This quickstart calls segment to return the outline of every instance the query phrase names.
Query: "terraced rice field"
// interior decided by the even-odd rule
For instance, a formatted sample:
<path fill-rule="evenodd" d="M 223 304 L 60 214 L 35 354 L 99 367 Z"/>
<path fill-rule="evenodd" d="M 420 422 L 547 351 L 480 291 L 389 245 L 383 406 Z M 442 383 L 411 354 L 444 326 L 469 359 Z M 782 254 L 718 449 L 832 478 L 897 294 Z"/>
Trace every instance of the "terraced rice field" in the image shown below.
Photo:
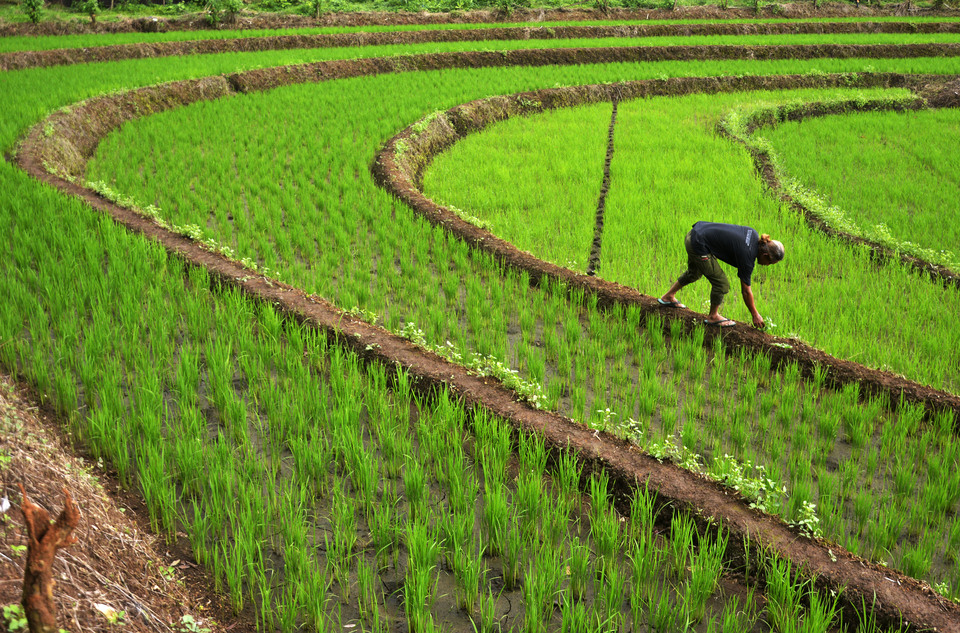
<path fill-rule="evenodd" d="M 851 178 L 842 143 L 811 168 L 791 159 L 810 151 L 788 138 L 825 124 L 870 139 L 913 138 L 910 169 L 931 179 L 924 190 L 955 190 L 959 171 L 946 134 L 929 129 L 954 124 L 960 60 L 955 21 L 943 21 L 811 22 L 699 25 L 660 23 L 554 25 L 516 40 L 518 30 L 420 29 L 389 42 L 371 38 L 401 30 L 361 29 L 348 39 L 267 40 L 292 33 L 247 33 L 206 52 L 189 43 L 151 52 L 137 45 L 160 37 L 9 40 L 6 48 L 0 141 L 11 160 L 0 165 L 0 221 L 8 238 L 1 279 L 0 362 L 51 401 L 75 436 L 145 497 L 155 530 L 174 541 L 181 532 L 238 612 L 248 608 L 264 629 L 742 631 L 960 629 L 960 443 L 960 343 L 957 257 L 929 227 L 956 219 L 950 195 L 913 195 L 904 225 L 902 155 L 865 142 L 855 156 L 877 179 Z M 661 308 L 655 300 L 683 268 L 682 236 L 699 219 L 754 225 L 787 244 L 786 261 L 755 274 L 754 288 L 769 331 L 751 331 L 748 314 L 732 298 L 724 311 L 742 323 L 724 333 L 702 326 L 706 283 L 686 290 L 687 310 Z M 100 62 L 76 64 L 75 53 L 113 45 Z M 879 215 L 871 217 L 857 201 L 881 199 Z M 799 119 L 771 130 L 756 124 Z"/>

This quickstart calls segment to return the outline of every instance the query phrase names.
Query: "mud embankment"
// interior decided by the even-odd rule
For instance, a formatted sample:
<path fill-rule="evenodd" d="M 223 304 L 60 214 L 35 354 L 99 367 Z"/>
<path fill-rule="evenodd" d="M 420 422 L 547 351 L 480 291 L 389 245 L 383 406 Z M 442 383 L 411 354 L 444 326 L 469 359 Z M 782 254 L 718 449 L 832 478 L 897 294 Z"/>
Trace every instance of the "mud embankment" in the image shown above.
<path fill-rule="evenodd" d="M 322 14 L 319 18 L 300 15 L 242 12 L 218 25 L 211 25 L 203 13 L 172 17 L 153 16 L 123 19 L 118 21 L 100 21 L 94 24 L 83 18 L 75 20 L 49 20 L 37 24 L 25 23 L 0 25 L 0 36 L 31 36 L 100 33 L 161 32 L 171 31 L 250 30 L 303 28 L 504 23 L 530 23 L 599 20 L 635 21 L 644 20 L 706 20 L 850 18 L 893 17 L 916 16 L 946 18 L 960 16 L 960 11 L 945 8 L 941 10 L 922 9 L 910 3 L 881 7 L 855 6 L 848 2 L 825 2 L 815 9 L 812 2 L 765 5 L 759 11 L 744 7 L 722 9 L 716 6 L 679 6 L 675 9 L 638 9 L 612 8 L 605 10 L 577 7 L 549 9 L 533 9 L 517 8 L 510 12 L 491 10 L 454 11 L 442 13 L 418 12 L 343 12 Z"/>
<path fill-rule="evenodd" d="M 122 60 L 234 52 L 261 52 L 265 51 L 454 42 L 550 40 L 687 36 L 809 34 L 902 33 L 960 33 L 960 22 L 806 22 L 802 23 L 780 23 L 648 24 L 613 26 L 495 27 L 477 29 L 433 30 L 390 32 L 368 32 L 274 36 L 128 44 L 94 47 L 12 52 L 0 54 L 0 70 L 8 70 Z"/>
<path fill-rule="evenodd" d="M 934 628 L 942 632 L 960 631 L 960 605 L 945 600 L 923 583 L 861 559 L 830 544 L 805 537 L 779 519 L 758 513 L 733 491 L 668 463 L 661 463 L 630 444 L 553 413 L 533 409 L 493 379 L 477 377 L 391 333 L 355 319 L 315 295 L 262 276 L 184 236 L 164 228 L 154 220 L 108 202 L 67 175 L 79 175 L 101 138 L 124 121 L 205 99 L 292 83 L 292 78 L 311 81 L 397 70 L 393 61 L 369 60 L 309 66 L 309 71 L 282 68 L 168 84 L 117 95 L 99 97 L 52 116 L 32 128 L 16 158 L 18 164 L 35 177 L 82 199 L 133 231 L 163 244 L 169 252 L 192 264 L 205 267 L 219 283 L 238 288 L 255 300 L 272 303 L 293 319 L 319 329 L 369 362 L 404 368 L 424 392 L 445 385 L 468 405 L 484 408 L 510 422 L 518 431 L 539 433 L 554 450 L 574 448 L 588 471 L 602 468 L 609 473 L 620 495 L 645 483 L 657 490 L 661 500 L 677 511 L 692 511 L 704 525 L 721 523 L 731 533 L 731 543 L 748 541 L 779 552 L 816 578 L 818 585 L 839 591 L 851 622 L 853 609 L 872 603 L 879 624 L 897 626 L 903 618 L 916 628 Z M 618 86 L 595 86 L 528 93 L 525 106 L 517 97 L 496 98 L 456 108 L 442 119 L 455 135 L 480 128 L 502 111 L 550 107 L 610 98 L 612 89 L 636 97 L 643 95 L 826 85 L 849 80 L 849 76 L 686 79 L 635 83 Z M 535 276 L 551 275 L 586 287 L 607 302 L 634 302 L 653 312 L 655 300 L 631 289 L 517 257 L 518 251 L 502 244 L 502 257 L 529 268 Z M 775 357 L 805 355 L 809 364 L 830 359 L 821 353 L 794 345 L 790 350 L 769 345 L 773 339 L 739 326 L 724 335 L 726 344 L 761 349 Z M 413 201 L 417 210 L 484 248 L 494 238 L 470 225 L 458 228 L 453 215 L 429 203 Z M 866 85 L 907 85 L 918 79 L 900 75 L 873 75 L 860 79 Z M 393 183 L 400 175 L 400 166 L 383 162 L 383 153 L 376 167 L 380 178 Z M 445 135 L 429 134 L 419 141 L 422 148 L 443 146 Z M 436 65 L 442 56 L 408 59 L 411 66 Z M 450 56 L 447 68 L 463 60 L 475 67 L 485 59 Z M 567 63 L 577 55 L 559 55 L 553 63 Z M 843 370 L 831 366 L 831 372 L 838 381 Z M 383 151 L 392 156 L 393 145 Z M 534 106 L 530 96 L 541 101 Z"/>

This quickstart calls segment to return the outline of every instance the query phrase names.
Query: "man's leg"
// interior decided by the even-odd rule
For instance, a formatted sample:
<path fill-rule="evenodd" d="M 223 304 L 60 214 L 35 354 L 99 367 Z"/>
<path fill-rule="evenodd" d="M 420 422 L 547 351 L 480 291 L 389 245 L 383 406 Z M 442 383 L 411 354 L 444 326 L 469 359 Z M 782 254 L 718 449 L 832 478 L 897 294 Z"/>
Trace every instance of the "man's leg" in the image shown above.
<path fill-rule="evenodd" d="M 661 303 L 676 303 L 676 293 L 685 286 L 698 280 L 703 274 L 699 270 L 698 262 L 700 258 L 691 252 L 691 233 L 689 232 L 685 235 L 684 244 L 687 254 L 687 269 L 661 298 Z"/>

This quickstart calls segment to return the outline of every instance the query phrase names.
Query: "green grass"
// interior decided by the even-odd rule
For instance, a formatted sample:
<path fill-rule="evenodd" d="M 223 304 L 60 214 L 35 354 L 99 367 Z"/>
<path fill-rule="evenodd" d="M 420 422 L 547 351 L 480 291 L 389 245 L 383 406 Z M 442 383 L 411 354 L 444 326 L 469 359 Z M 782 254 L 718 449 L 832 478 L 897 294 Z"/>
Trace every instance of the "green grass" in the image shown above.
<path fill-rule="evenodd" d="M 960 231 L 952 219 L 960 177 L 960 160 L 951 149 L 960 139 L 960 117 L 954 109 L 904 113 L 865 113 L 809 119 L 801 123 L 788 123 L 758 132 L 771 142 L 787 174 L 798 179 L 803 186 L 825 196 L 829 203 L 840 207 L 851 221 L 870 232 L 880 225 L 898 241 L 909 241 L 923 248 L 946 252 L 941 254 L 944 259 L 960 262 Z"/>

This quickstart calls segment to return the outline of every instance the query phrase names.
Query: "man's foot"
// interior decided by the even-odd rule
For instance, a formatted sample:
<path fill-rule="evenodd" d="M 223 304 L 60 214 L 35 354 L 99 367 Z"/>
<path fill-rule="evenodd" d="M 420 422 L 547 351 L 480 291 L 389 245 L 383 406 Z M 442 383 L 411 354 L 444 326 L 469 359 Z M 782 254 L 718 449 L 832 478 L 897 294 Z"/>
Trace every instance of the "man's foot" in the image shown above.
<path fill-rule="evenodd" d="M 715 320 L 707 319 L 703 322 L 707 325 L 721 327 L 732 327 L 737 324 L 735 321 L 721 317 Z"/>
<path fill-rule="evenodd" d="M 663 306 L 675 308 L 686 308 L 686 306 L 678 301 L 674 299 L 670 300 L 663 298 L 659 298 L 658 303 Z"/>

